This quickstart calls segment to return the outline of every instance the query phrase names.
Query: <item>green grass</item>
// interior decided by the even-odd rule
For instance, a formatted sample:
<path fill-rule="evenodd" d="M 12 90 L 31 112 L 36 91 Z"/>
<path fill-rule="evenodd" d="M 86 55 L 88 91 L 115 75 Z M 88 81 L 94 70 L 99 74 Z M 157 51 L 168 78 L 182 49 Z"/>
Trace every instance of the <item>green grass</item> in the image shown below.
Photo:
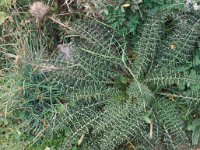
<path fill-rule="evenodd" d="M 61 77 L 65 78 L 66 73 L 71 66 L 62 73 L 58 71 L 54 74 L 47 70 L 52 68 L 49 64 L 63 63 L 62 60 L 55 60 L 58 54 L 57 44 L 66 43 L 70 41 L 70 36 L 78 36 L 69 34 L 69 29 L 65 28 L 61 25 L 50 19 L 48 17 L 39 25 L 29 12 L 29 6 L 34 1 L 28 0 L 19 0 L 16 4 L 8 3 L 4 4 L 0 3 L 0 10 L 6 13 L 8 17 L 0 26 L 0 144 L 0 149 L 11 150 L 27 149 L 32 150 L 56 150 L 65 142 L 71 132 L 71 126 L 60 125 L 62 128 L 57 128 L 56 123 L 61 123 L 66 116 L 62 116 L 68 104 L 73 107 L 75 104 L 68 99 L 70 96 L 66 96 L 66 92 L 62 82 L 67 80 L 60 80 Z M 63 15 L 57 14 L 66 12 L 66 6 L 51 0 L 44 1 L 51 6 L 51 11 L 48 15 L 58 18 L 62 21 L 71 20 L 86 22 L 86 18 L 81 11 L 79 12 Z M 121 103 L 134 91 L 138 90 L 138 87 L 133 86 L 133 89 L 129 89 L 130 93 L 126 91 L 132 81 L 127 74 L 121 70 L 124 74 L 124 79 L 115 79 L 120 81 L 114 84 L 119 90 L 118 94 L 111 98 L 117 103 Z M 127 21 L 121 21 L 117 27 L 118 31 L 120 27 L 120 35 L 126 34 L 127 41 L 132 43 L 136 40 L 135 35 L 139 32 L 137 26 L 143 23 L 143 18 L 137 18 L 141 15 L 138 9 L 137 15 L 127 27 L 123 29 L 121 25 Z M 199 102 L 195 103 L 190 103 L 179 109 L 187 112 L 187 116 L 183 117 L 190 126 L 194 120 L 198 120 L 199 114 Z M 199 78 L 199 57 L 198 46 L 195 45 L 195 54 L 192 66 L 184 65 L 180 68 L 184 73 L 189 74 L 195 78 Z M 192 91 L 199 91 L 199 86 L 196 86 L 183 84 L 179 86 L 177 90 L 175 85 L 163 90 L 170 91 L 176 90 L 178 91 L 184 91 L 186 94 Z M 81 91 L 84 95 L 77 95 L 78 99 L 82 100 L 88 94 L 92 100 L 96 100 L 101 93 L 94 93 L 97 95 L 90 96 L 91 93 L 83 93 L 86 91 Z M 198 124 L 190 131 L 191 139 L 198 141 L 198 133 L 195 137 L 194 132 L 199 128 Z M 72 141 L 72 150 L 84 149 L 84 147 L 77 147 L 78 140 Z M 133 146 L 130 141 L 126 146 L 120 145 L 120 149 L 131 149 Z M 113 18 L 117 20 L 117 16 L 110 14 L 107 19 L 111 19 L 111 27 Z M 124 15 L 119 6 L 118 10 L 123 19 Z M 129 58 L 136 56 L 130 51 Z M 142 3 L 140 8 L 148 9 Z M 86 104 L 81 101 L 79 105 Z M 105 97 L 110 94 L 105 92 Z M 159 108 L 164 103 L 158 104 Z M 133 47 L 128 45 L 131 51 Z M 127 11 L 134 16 L 133 12 Z M 113 83 L 107 82 L 108 86 Z M 144 89 L 149 92 L 145 85 Z M 173 99 L 173 94 L 169 97 Z M 71 115 L 76 115 L 78 111 Z M 103 55 L 105 58 L 110 56 Z M 163 8 L 159 5 L 159 9 Z M 156 87 L 158 91 L 160 87 Z M 98 76 L 98 73 L 93 73 Z M 173 7 L 175 5 L 168 5 Z M 145 14 L 147 12 L 141 12 Z M 111 82 L 113 79 L 109 79 Z"/>

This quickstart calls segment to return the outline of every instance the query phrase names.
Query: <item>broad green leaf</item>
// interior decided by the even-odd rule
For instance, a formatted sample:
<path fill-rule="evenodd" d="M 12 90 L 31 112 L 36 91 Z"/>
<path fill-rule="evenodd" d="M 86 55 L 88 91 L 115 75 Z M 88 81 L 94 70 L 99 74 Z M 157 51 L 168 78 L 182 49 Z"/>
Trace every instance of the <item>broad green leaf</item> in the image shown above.
<path fill-rule="evenodd" d="M 7 14 L 4 12 L 0 12 L 0 25 L 4 23 L 3 22 L 7 19 Z"/>
<path fill-rule="evenodd" d="M 152 122 L 151 118 L 150 117 L 152 113 L 151 111 L 147 111 L 144 117 L 143 118 L 146 123 L 151 124 Z"/>
<path fill-rule="evenodd" d="M 75 146 L 71 149 L 73 150 L 77 150 L 79 149 Z"/>
<path fill-rule="evenodd" d="M 11 7 L 12 3 L 12 0 L 1 0 L 0 5 L 0 7 L 7 8 Z"/>
<path fill-rule="evenodd" d="M 188 131 L 192 131 L 196 128 L 192 125 L 188 125 L 187 128 Z"/>
<path fill-rule="evenodd" d="M 149 124 L 152 122 L 150 118 L 147 116 L 145 116 L 143 117 L 145 122 Z"/>
<path fill-rule="evenodd" d="M 200 57 L 197 55 L 194 56 L 193 64 L 196 66 L 200 64 Z"/>
<path fill-rule="evenodd" d="M 200 117 L 199 119 L 195 119 L 192 123 L 192 125 L 196 127 L 199 126 L 200 126 Z"/>
<path fill-rule="evenodd" d="M 199 126 L 195 128 L 192 134 L 192 145 L 197 145 L 199 140 L 200 130 L 200 126 Z"/>
<path fill-rule="evenodd" d="M 178 89 L 181 91 L 185 90 L 185 83 L 182 83 L 178 84 Z"/>

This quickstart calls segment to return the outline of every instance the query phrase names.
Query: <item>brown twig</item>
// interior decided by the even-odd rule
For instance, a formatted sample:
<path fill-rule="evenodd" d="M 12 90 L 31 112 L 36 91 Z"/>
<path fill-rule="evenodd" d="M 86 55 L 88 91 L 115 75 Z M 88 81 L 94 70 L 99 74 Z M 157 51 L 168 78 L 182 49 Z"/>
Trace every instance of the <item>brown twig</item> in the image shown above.
<path fill-rule="evenodd" d="M 153 135 L 153 123 L 151 121 L 150 125 L 149 138 L 152 139 Z"/>
<path fill-rule="evenodd" d="M 67 25 L 54 18 L 50 16 L 48 18 L 52 20 L 54 22 L 65 28 L 67 28 L 72 31 L 75 31 L 73 29 L 68 26 L 70 25 Z"/>

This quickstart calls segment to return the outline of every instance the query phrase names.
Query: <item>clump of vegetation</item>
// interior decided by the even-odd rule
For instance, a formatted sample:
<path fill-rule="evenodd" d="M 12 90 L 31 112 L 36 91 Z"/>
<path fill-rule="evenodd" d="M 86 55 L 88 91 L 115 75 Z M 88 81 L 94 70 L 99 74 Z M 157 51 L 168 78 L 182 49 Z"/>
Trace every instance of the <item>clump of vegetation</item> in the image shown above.
<path fill-rule="evenodd" d="M 182 1 L 168 1 L 158 0 L 142 1 L 138 0 L 126 1 L 65 1 L 28 1 L 21 0 L 16 2 L 1 1 L 0 26 L 1 30 L 0 47 L 0 90 L 0 133 L 1 149 L 30 149 L 47 150 L 52 149 L 87 150 L 102 150 L 159 149 L 189 149 L 193 147 L 198 147 L 200 131 L 199 115 L 200 101 L 199 93 L 200 89 L 200 77 L 199 66 L 200 62 L 199 43 L 200 16 L 194 6 Z"/>

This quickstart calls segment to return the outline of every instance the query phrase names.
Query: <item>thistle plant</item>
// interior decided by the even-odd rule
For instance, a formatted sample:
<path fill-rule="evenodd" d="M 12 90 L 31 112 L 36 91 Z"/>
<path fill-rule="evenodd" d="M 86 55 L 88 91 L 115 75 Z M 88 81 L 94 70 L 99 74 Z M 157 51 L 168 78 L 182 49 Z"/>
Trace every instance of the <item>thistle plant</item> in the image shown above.
<path fill-rule="evenodd" d="M 133 145 L 133 148 L 160 149 L 179 149 L 190 146 L 195 143 L 191 141 L 191 133 L 187 131 L 186 127 L 190 119 L 194 119 L 193 114 L 197 112 L 200 98 L 198 94 L 200 87 L 195 91 L 188 91 L 189 88 L 198 86 L 200 83 L 199 76 L 186 73 L 182 68 L 189 64 L 193 63 L 194 52 L 196 53 L 200 27 L 198 15 L 193 15 L 187 12 L 173 11 L 167 11 L 157 14 L 150 12 L 145 22 L 138 31 L 138 37 L 132 49 L 128 49 L 128 43 L 125 36 L 120 35 L 108 27 L 95 21 L 88 20 L 84 23 L 77 23 L 73 22 L 69 24 L 72 33 L 79 36 L 74 37 L 70 45 L 59 45 L 58 47 L 63 54 L 56 53 L 49 55 L 47 54 L 45 38 L 38 42 L 37 33 L 28 35 L 22 33 L 23 45 L 29 50 L 20 57 L 22 63 L 13 65 L 8 73 L 12 79 L 7 81 L 5 92 L 1 97 L 4 101 L 9 99 L 12 105 L 9 105 L 9 112 L 20 114 L 21 123 L 20 130 L 31 141 L 27 146 L 30 148 L 32 144 L 52 138 L 58 133 L 64 133 L 63 143 L 60 145 L 60 149 L 72 149 L 75 145 L 84 150 L 109 150 L 118 148 L 128 144 Z M 34 14 L 39 21 L 41 17 Z M 8 90 L 12 91 L 12 95 L 9 95 Z M 21 49 L 19 44 L 17 49 Z"/>

